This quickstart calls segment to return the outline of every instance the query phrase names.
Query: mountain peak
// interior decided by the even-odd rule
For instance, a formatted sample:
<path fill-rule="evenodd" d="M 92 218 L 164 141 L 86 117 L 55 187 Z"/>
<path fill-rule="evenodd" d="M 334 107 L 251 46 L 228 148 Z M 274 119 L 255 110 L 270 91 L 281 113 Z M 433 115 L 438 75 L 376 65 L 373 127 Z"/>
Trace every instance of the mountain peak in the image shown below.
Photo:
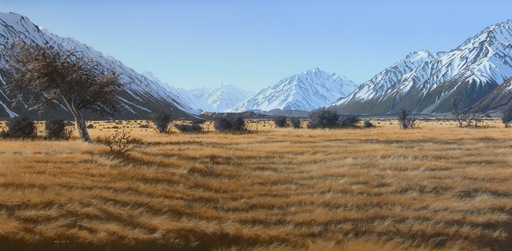
<path fill-rule="evenodd" d="M 253 97 L 245 101 L 234 109 L 235 112 L 250 111 L 250 110 L 269 111 L 277 109 L 284 110 L 295 110 L 310 111 L 324 106 L 333 102 L 338 99 L 347 95 L 357 87 L 355 83 L 335 74 L 331 74 L 321 70 L 316 67 L 301 73 L 291 76 L 281 80 L 275 85 L 262 90 Z"/>
<path fill-rule="evenodd" d="M 430 58 L 434 57 L 434 54 L 427 50 L 419 50 L 411 53 L 406 56 L 406 60 L 413 61 L 420 60 L 418 59 Z"/>

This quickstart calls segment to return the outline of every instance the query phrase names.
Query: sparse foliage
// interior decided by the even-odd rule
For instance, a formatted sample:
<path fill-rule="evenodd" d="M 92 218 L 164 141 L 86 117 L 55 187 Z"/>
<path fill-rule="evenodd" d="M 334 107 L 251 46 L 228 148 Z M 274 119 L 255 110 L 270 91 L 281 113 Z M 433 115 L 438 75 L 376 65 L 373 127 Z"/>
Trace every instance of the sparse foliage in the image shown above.
<path fill-rule="evenodd" d="M 460 128 L 469 128 L 473 127 L 475 128 L 482 127 L 484 123 L 484 122 L 483 118 L 490 115 L 484 113 L 474 112 L 469 108 L 465 108 L 460 104 L 459 103 L 457 99 L 454 99 L 452 103 L 452 114 L 459 125 Z"/>
<path fill-rule="evenodd" d="M 169 113 L 163 112 L 159 112 L 161 113 L 154 114 L 152 120 L 155 125 L 156 129 L 159 133 L 167 133 L 169 128 L 169 126 L 172 121 L 171 115 Z"/>
<path fill-rule="evenodd" d="M 413 116 L 404 108 L 402 108 L 398 114 L 398 119 L 400 127 L 405 130 L 406 129 L 411 129 L 417 127 L 418 125 L 417 119 Z"/>
<path fill-rule="evenodd" d="M 115 153 L 125 153 L 131 150 L 133 148 L 130 146 L 131 138 L 130 133 L 127 131 L 123 130 L 117 130 L 112 134 L 108 136 L 104 136 L 104 140 L 103 141 L 104 145 L 108 146 L 110 150 L 110 152 Z"/>
<path fill-rule="evenodd" d="M 82 112 L 86 110 L 103 114 L 111 114 L 116 111 L 116 95 L 123 85 L 120 81 L 119 76 L 114 70 L 105 68 L 102 64 L 75 50 L 68 50 L 54 47 L 50 45 L 43 46 L 25 43 L 22 39 L 3 47 L 2 52 L 3 59 L 7 66 L 3 70 L 6 74 L 5 79 L 7 83 L 5 90 L 10 94 L 15 96 L 14 100 L 15 104 L 28 104 L 31 109 L 43 110 L 60 106 L 65 106 L 75 119 L 78 132 L 81 139 L 87 142 L 91 141 Z"/>
<path fill-rule="evenodd" d="M 20 117 L 16 117 L 12 118 L 7 122 L 7 126 L 8 130 L 7 131 L 2 133 L 3 138 L 4 137 L 21 138 L 32 138 L 36 137 L 37 133 L 37 130 L 35 124 L 33 120 L 26 116 L 22 116 Z"/>
<path fill-rule="evenodd" d="M 205 161 L 204 166 L 207 172 L 207 175 L 210 176 L 212 175 L 215 168 L 215 162 L 217 161 L 217 157 L 213 155 L 212 155 L 205 159 Z"/>
<path fill-rule="evenodd" d="M 273 119 L 273 120 L 276 126 L 276 127 L 280 128 L 284 128 L 287 127 L 287 118 L 284 116 L 279 116 Z"/>
<path fill-rule="evenodd" d="M 455 119 L 459 125 L 460 128 L 467 127 L 470 125 L 471 111 L 469 108 L 465 108 L 460 104 L 459 103 L 457 99 L 454 99 L 451 104 L 452 110 L 451 112 Z"/>
<path fill-rule="evenodd" d="M 48 140 L 59 139 L 69 140 L 73 132 L 73 128 L 66 128 L 64 119 L 53 119 L 45 121 L 45 135 Z"/>
<path fill-rule="evenodd" d="M 338 114 L 332 111 L 326 110 L 320 110 L 313 112 L 310 116 L 310 121 L 308 124 L 308 128 L 335 128 L 338 126 L 338 122 L 340 117 Z"/>

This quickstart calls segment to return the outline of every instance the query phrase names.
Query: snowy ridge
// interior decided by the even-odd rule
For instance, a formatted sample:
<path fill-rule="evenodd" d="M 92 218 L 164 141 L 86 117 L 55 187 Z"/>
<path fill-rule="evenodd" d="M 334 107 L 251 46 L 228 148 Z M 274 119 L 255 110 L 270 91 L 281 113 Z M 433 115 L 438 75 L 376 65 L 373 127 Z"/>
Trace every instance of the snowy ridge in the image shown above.
<path fill-rule="evenodd" d="M 358 86 L 353 82 L 344 77 L 341 77 L 335 74 L 328 73 L 317 68 L 315 68 L 299 74 L 291 76 L 280 81 L 275 85 L 264 89 L 251 98 L 246 100 L 232 110 L 235 112 L 252 111 L 269 111 L 277 109 L 283 110 L 295 110 L 310 111 L 324 106 L 333 102 L 338 99 L 347 95 Z"/>
<path fill-rule="evenodd" d="M 392 66 L 384 70 L 368 81 L 364 83 L 355 91 L 347 97 L 332 104 L 328 108 L 343 112 L 351 112 L 373 114 L 391 113 L 402 107 L 407 107 L 415 112 L 434 113 L 447 112 L 449 107 L 447 103 L 455 98 L 464 99 L 465 106 L 470 106 L 489 93 L 498 85 L 504 82 L 512 76 L 512 19 L 506 22 L 490 26 L 475 36 L 468 39 L 462 44 L 450 52 L 431 53 L 427 51 L 421 51 L 413 52 L 404 59 Z"/>
<path fill-rule="evenodd" d="M 17 14 L 9 13 L 0 13 L 0 45 L 4 45 L 19 39 L 32 43 L 43 45 L 49 44 L 57 48 L 68 49 L 74 49 L 110 68 L 112 68 L 121 74 L 121 81 L 127 84 L 124 91 L 121 95 L 120 101 L 126 109 L 123 112 L 128 116 L 133 115 L 133 118 L 147 117 L 148 111 L 165 110 L 178 110 L 183 114 L 189 114 L 193 112 L 192 108 L 181 102 L 177 96 L 171 92 L 171 89 L 136 72 L 119 61 L 109 56 L 105 56 L 101 53 L 86 45 L 72 38 L 63 38 L 51 33 L 47 30 L 35 25 L 27 18 Z"/>
<path fill-rule="evenodd" d="M 193 113 L 198 114 L 202 112 L 228 112 L 241 102 L 254 95 L 254 92 L 240 88 L 228 83 L 224 83 L 212 88 L 198 88 L 187 90 L 180 88 L 175 88 L 163 82 L 150 72 L 144 72 L 143 75 L 148 78 L 159 83 L 160 85 L 169 89 L 171 93 L 174 93 L 181 102 L 189 105 L 193 109 Z"/>

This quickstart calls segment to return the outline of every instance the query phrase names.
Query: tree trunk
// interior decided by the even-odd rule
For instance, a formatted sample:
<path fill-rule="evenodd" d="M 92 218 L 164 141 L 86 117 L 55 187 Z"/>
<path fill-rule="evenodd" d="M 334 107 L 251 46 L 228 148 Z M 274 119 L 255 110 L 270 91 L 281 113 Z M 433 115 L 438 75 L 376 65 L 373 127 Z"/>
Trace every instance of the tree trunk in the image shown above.
<path fill-rule="evenodd" d="M 64 99 L 66 104 L 70 110 L 75 119 L 77 129 L 79 136 L 83 142 L 92 142 L 92 140 L 88 132 L 85 119 L 84 119 L 82 114 L 79 109 L 76 108 L 75 104 Z"/>
<path fill-rule="evenodd" d="M 73 114 L 74 115 L 77 128 L 80 138 L 85 142 L 92 142 L 92 140 L 88 132 L 85 120 L 82 115 L 80 111 L 79 110 L 77 115 Z"/>

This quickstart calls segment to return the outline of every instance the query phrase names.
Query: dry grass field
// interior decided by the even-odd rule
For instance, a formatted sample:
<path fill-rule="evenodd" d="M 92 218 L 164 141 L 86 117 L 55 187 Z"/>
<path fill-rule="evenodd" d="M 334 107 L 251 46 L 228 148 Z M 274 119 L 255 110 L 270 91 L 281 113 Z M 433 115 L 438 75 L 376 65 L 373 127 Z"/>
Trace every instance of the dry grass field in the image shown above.
<path fill-rule="evenodd" d="M 310 130 L 274 129 L 271 123 L 250 125 L 252 132 L 241 134 L 229 134 L 209 132 L 198 134 L 158 134 L 151 128 L 139 128 L 145 121 L 94 122 L 95 128 L 89 130 L 93 138 L 113 133 L 113 125 L 124 129 L 140 140 L 130 152 L 113 155 L 105 145 L 83 143 L 75 139 L 70 141 L 18 140 L 0 139 L 0 250 L 276 250 L 509 250 L 512 245 L 512 129 L 506 129 L 497 121 L 488 122 L 492 129 L 460 129 L 452 122 L 423 122 L 419 129 L 401 130 L 394 121 L 381 120 L 371 129 Z"/>

